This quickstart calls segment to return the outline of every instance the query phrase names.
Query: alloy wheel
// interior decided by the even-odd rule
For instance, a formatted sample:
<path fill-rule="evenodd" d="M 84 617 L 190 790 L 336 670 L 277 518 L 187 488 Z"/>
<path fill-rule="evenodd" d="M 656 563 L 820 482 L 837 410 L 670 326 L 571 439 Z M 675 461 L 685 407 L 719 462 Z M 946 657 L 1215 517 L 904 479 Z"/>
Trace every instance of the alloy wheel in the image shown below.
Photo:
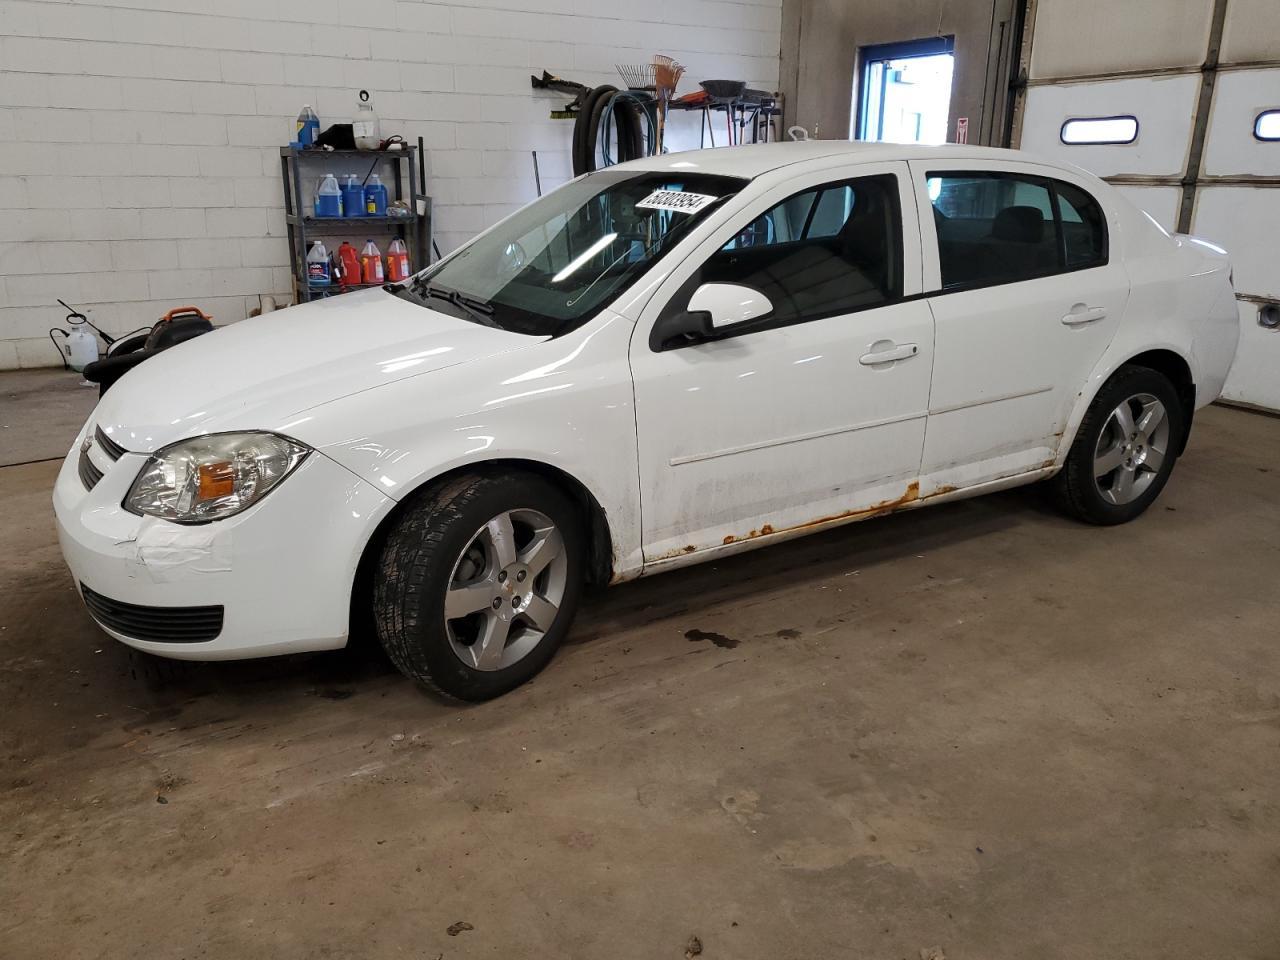
<path fill-rule="evenodd" d="M 444 614 L 450 646 L 463 663 L 479 671 L 496 671 L 512 666 L 535 648 L 555 622 L 565 593 L 569 568 L 563 538 L 552 520 L 536 510 L 515 508 L 491 519 L 475 533 L 454 564 L 445 599 Z"/>
<path fill-rule="evenodd" d="M 1125 399 L 1111 412 L 1103 426 L 1094 453 L 1094 482 L 1103 500 L 1114 505 L 1127 505 L 1142 496 L 1163 468 L 1169 449 L 1170 423 L 1164 403 L 1150 393 L 1140 393 Z"/>

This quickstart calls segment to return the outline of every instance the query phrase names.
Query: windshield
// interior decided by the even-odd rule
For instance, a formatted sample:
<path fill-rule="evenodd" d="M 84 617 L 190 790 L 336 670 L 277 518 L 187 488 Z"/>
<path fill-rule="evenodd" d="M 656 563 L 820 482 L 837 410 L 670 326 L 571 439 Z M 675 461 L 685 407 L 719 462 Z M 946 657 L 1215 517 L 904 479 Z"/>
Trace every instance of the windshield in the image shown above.
<path fill-rule="evenodd" d="M 524 334 L 558 337 L 582 324 L 647 270 L 725 198 L 739 191 L 747 181 L 723 176 L 606 170 L 576 180 L 522 209 L 454 255 L 412 278 L 396 295 L 477 322 Z"/>

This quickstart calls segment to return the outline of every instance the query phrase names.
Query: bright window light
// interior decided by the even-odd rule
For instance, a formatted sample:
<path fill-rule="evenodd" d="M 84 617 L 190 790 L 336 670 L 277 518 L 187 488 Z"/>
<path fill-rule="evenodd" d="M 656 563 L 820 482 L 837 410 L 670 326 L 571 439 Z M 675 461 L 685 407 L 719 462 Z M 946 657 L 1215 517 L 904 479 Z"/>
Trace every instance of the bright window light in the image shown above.
<path fill-rule="evenodd" d="M 617 233 L 610 233 L 600 238 L 585 251 L 572 261 L 552 278 L 552 282 L 559 282 L 570 276 L 597 254 L 610 245 L 617 237 Z"/>
<path fill-rule="evenodd" d="M 1256 118 L 1254 128 L 1254 135 L 1257 139 L 1267 141 L 1280 141 L 1280 109 L 1272 109 L 1261 112 Z"/>
<path fill-rule="evenodd" d="M 1138 122 L 1134 116 L 1122 116 L 1087 118 L 1078 118 L 1067 120 L 1062 126 L 1060 136 L 1062 142 L 1069 145 L 1108 144 L 1130 144 L 1137 138 Z"/>

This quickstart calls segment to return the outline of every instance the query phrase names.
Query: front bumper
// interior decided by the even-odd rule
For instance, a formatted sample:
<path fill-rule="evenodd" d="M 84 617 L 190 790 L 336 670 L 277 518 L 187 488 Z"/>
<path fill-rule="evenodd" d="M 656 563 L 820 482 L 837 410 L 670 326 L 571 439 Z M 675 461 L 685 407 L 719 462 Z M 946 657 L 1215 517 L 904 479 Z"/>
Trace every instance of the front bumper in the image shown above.
<path fill-rule="evenodd" d="M 92 591 L 90 611 L 106 633 L 137 649 L 177 659 L 206 660 L 247 658 L 338 648 L 347 641 L 352 587 L 359 558 L 370 533 L 394 503 L 372 485 L 315 451 L 279 487 L 241 515 L 201 525 L 183 525 L 130 513 L 120 506 L 147 455 L 125 452 L 114 461 L 94 444 L 87 453 L 101 478 L 87 489 L 79 445 L 94 428 L 87 425 L 63 464 L 55 484 L 53 499 L 60 548 L 78 588 Z M 191 640 L 189 636 L 162 640 L 165 622 L 181 622 L 182 609 L 222 607 L 221 625 L 212 639 Z M 129 614 L 123 620 L 108 614 L 102 598 Z M 146 639 L 120 632 L 134 621 Z"/>

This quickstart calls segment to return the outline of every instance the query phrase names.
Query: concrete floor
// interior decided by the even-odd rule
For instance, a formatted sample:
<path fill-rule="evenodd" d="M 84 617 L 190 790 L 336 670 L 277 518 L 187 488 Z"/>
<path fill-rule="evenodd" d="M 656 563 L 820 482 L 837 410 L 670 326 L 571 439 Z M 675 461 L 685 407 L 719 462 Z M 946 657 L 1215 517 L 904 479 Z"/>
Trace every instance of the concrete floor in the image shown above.
<path fill-rule="evenodd" d="M 97 385 L 81 386 L 85 382 L 80 374 L 59 369 L 29 369 L 0 372 L 0 466 L 64 456 L 70 443 L 96 404 L 99 395 Z"/>
<path fill-rule="evenodd" d="M 707 958 L 1194 958 L 1280 957 L 1280 503 L 1280 420 L 1215 407 L 1201 414 L 1191 448 L 1155 509 L 1126 528 L 1092 529 L 1058 518 L 1031 492 L 1013 492 L 862 524 L 706 567 L 617 588 L 592 598 L 567 647 L 537 681 L 496 702 L 467 708 L 440 704 L 399 678 L 375 652 L 169 669 L 100 635 L 76 600 L 52 536 L 48 493 L 56 463 L 0 468 L 0 924 L 0 955 L 7 958 L 518 957 L 682 958 L 696 935 Z"/>

